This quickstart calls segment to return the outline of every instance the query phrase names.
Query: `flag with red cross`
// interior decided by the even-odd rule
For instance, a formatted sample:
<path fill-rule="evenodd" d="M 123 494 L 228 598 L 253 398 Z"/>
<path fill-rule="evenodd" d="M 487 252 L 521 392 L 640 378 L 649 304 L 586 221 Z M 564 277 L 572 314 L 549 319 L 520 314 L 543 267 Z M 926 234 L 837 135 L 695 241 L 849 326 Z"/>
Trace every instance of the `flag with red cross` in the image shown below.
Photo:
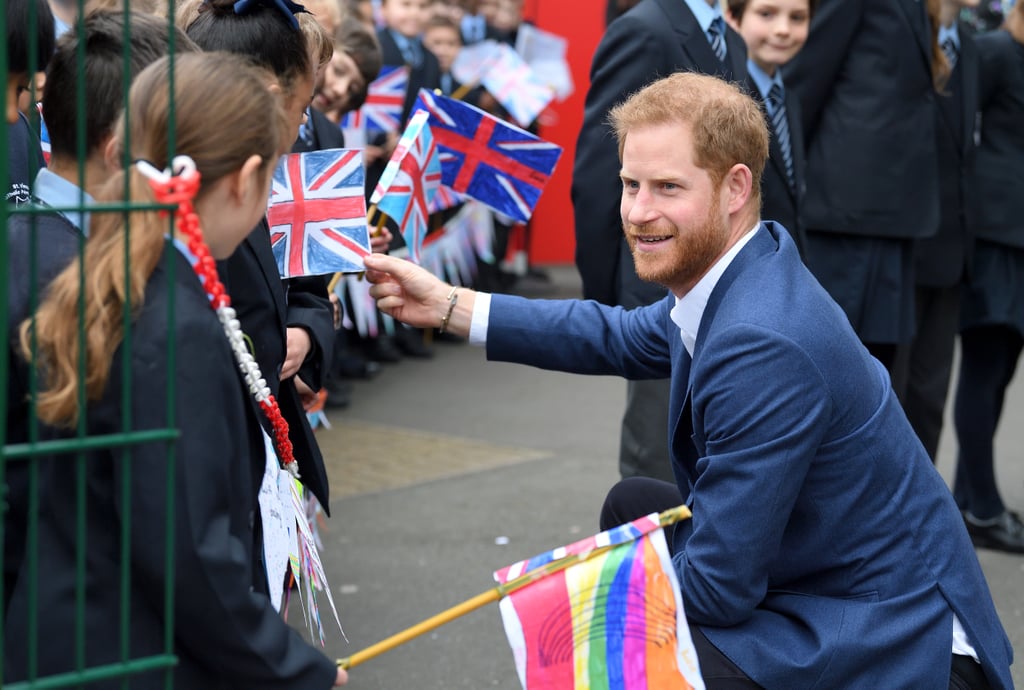
<path fill-rule="evenodd" d="M 274 172 L 268 214 L 272 246 L 280 274 L 284 278 L 340 272 L 359 272 L 364 270 L 363 258 L 371 252 L 364 193 L 365 177 L 361 150 L 347 149 L 327 149 L 283 156 Z"/>
<path fill-rule="evenodd" d="M 472 197 L 501 213 L 523 222 L 528 220 L 562 153 L 562 147 L 541 139 L 468 104 L 420 89 L 416 107 L 430 113 L 429 124 L 438 148 L 442 171 L 442 182 L 457 192 Z"/>
<path fill-rule="evenodd" d="M 431 128 L 427 124 L 429 113 L 418 110 L 411 118 L 371 197 L 371 203 L 377 205 L 378 209 L 396 221 L 408 248 L 411 260 L 418 263 L 420 249 L 428 229 L 429 209 L 441 181 L 441 168 Z"/>

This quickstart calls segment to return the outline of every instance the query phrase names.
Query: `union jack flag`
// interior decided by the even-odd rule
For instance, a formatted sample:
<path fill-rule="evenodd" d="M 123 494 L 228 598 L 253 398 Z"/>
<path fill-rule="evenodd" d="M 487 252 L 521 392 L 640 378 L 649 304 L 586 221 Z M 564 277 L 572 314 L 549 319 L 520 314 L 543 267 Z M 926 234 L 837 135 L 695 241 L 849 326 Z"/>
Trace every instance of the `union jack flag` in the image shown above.
<path fill-rule="evenodd" d="M 554 98 L 554 90 L 542 81 L 533 68 L 520 57 L 513 48 L 505 44 L 499 44 L 497 57 L 493 60 L 482 79 L 481 83 L 521 126 L 527 126 L 537 118 L 551 102 Z"/>
<path fill-rule="evenodd" d="M 381 211 L 396 221 L 408 248 L 411 260 L 418 264 L 420 249 L 428 229 L 429 207 L 441 182 L 441 167 L 431 130 L 427 123 L 429 115 L 426 111 L 417 111 L 411 118 L 371 197 L 371 203 L 376 204 Z"/>
<path fill-rule="evenodd" d="M 35 105 L 39 114 L 40 136 L 40 143 L 44 161 L 47 166 L 50 164 L 52 148 L 48 131 L 45 121 L 42 116 L 42 104 L 41 101 Z"/>
<path fill-rule="evenodd" d="M 283 156 L 274 172 L 268 215 L 272 246 L 282 278 L 340 272 L 357 272 L 365 270 L 362 258 L 371 253 L 364 194 L 364 171 L 361 150 L 341 149 L 329 149 Z"/>
<path fill-rule="evenodd" d="M 463 201 L 462 195 L 455 192 L 444 184 L 439 185 L 436 193 L 428 209 L 430 213 L 434 213 L 446 210 L 457 205 Z"/>
<path fill-rule="evenodd" d="M 396 132 L 401 128 L 401 117 L 408 84 L 410 70 L 408 66 L 384 66 L 380 72 L 380 76 L 369 85 L 366 101 L 360 111 L 365 120 L 365 128 L 368 134 L 381 132 L 385 133 Z"/>
<path fill-rule="evenodd" d="M 354 149 L 361 149 L 366 147 L 368 141 L 365 118 L 360 108 L 356 110 L 347 112 L 343 115 L 339 124 L 344 140 L 344 144 L 347 148 Z"/>
<path fill-rule="evenodd" d="M 442 182 L 457 192 L 478 200 L 495 210 L 522 222 L 529 219 L 544 187 L 553 171 L 562 152 L 561 146 L 544 141 L 521 129 L 498 119 L 471 105 L 420 89 L 416 107 L 430 112 L 429 124 L 437 143 L 442 170 Z"/>

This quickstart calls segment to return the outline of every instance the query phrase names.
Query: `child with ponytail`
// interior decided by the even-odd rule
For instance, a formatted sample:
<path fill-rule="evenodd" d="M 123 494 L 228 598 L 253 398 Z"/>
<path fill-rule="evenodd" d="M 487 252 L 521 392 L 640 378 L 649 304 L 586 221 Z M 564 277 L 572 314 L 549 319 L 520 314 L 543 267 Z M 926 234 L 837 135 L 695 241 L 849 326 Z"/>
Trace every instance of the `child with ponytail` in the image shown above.
<path fill-rule="evenodd" d="M 4 681 L 9 682 L 170 653 L 177 657 L 176 666 L 133 674 L 133 687 L 156 687 L 170 673 L 176 688 L 327 688 L 345 683 L 347 675 L 287 626 L 270 602 L 258 544 L 257 495 L 265 469 L 267 437 L 259 417 L 271 418 L 279 458 L 290 456 L 287 431 L 256 363 L 248 355 L 214 260 L 230 257 L 265 210 L 272 170 L 291 129 L 279 99 L 266 87 L 272 76 L 234 55 L 193 53 L 176 57 L 171 81 L 171 62 L 165 57 L 141 72 L 130 90 L 128 130 L 116 129 L 135 164 L 111 180 L 98 199 L 117 202 L 128 188 L 132 202 L 173 204 L 174 222 L 158 210 L 94 214 L 82 268 L 76 261 L 55 279 L 35 317 L 20 328 L 25 355 L 36 358 L 44 375 L 36 406 L 38 417 L 51 426 L 94 437 L 123 432 L 148 432 L 158 440 L 136 439 L 122 447 L 81 451 L 78 457 L 54 456 L 46 463 L 36 522 L 36 547 L 22 568 L 33 567 L 39 577 L 20 576 L 5 623 Z M 168 426 L 181 431 L 172 439 L 157 433 Z M 95 687 L 121 687 L 120 679 L 95 683 Z"/>

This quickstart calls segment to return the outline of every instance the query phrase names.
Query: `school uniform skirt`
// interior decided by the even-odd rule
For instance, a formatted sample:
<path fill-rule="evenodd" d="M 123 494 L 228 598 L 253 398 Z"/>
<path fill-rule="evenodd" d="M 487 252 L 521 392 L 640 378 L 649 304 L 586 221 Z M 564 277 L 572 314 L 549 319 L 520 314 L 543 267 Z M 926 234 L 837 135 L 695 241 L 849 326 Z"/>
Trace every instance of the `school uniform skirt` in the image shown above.
<path fill-rule="evenodd" d="M 1024 249 L 995 243 L 980 238 L 976 240 L 971 277 L 964 289 L 961 305 L 961 330 L 982 326 L 1002 325 L 1011 327 L 1024 337 Z"/>
<path fill-rule="evenodd" d="M 895 344 L 909 342 L 913 336 L 915 320 L 914 297 L 913 240 L 900 238 L 896 239 L 809 230 L 807 232 L 806 263 L 820 283 L 844 311 L 862 343 Z"/>

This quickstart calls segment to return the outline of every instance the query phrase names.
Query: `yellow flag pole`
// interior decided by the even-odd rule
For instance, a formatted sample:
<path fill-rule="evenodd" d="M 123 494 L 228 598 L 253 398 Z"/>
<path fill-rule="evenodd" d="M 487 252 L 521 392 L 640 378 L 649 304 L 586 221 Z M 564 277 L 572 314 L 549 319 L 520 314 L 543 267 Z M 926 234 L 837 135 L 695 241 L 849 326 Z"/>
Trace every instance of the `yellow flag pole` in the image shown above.
<path fill-rule="evenodd" d="M 456 100 L 462 100 L 472 89 L 476 87 L 478 82 L 475 81 L 470 83 L 460 85 L 449 97 Z"/>
<path fill-rule="evenodd" d="M 618 545 L 611 545 L 596 548 L 584 553 L 571 555 L 558 559 L 515 579 L 486 591 L 350 656 L 335 661 L 340 668 L 349 669 L 411 640 L 442 625 L 491 603 L 542 578 L 588 560 L 606 552 Z M 659 513 L 659 524 L 664 527 L 691 517 L 691 512 L 684 504 Z"/>

